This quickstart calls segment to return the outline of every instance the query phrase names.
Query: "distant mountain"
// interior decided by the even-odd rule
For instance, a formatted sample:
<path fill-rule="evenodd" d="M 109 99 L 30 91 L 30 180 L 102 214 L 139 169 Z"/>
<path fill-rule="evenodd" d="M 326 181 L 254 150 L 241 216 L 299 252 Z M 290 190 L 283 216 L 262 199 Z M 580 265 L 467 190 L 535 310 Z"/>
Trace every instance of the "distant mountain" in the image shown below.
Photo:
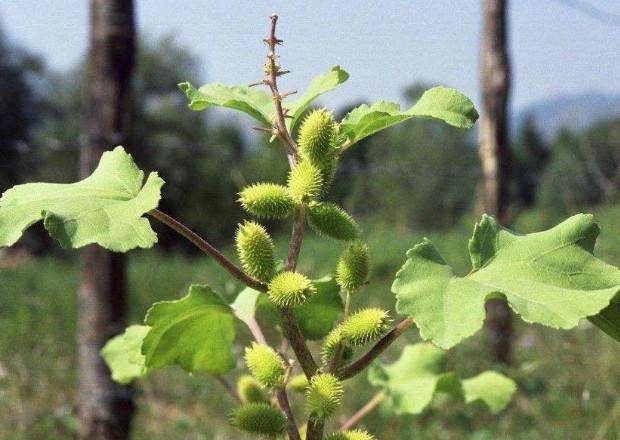
<path fill-rule="evenodd" d="M 560 96 L 537 102 L 517 111 L 513 121 L 515 129 L 518 129 L 525 118 L 530 114 L 534 117 L 541 132 L 547 137 L 551 137 L 562 127 L 570 127 L 575 130 L 582 130 L 597 120 L 620 117 L 620 94 L 607 94 L 592 92 L 589 92 L 577 95 Z"/>

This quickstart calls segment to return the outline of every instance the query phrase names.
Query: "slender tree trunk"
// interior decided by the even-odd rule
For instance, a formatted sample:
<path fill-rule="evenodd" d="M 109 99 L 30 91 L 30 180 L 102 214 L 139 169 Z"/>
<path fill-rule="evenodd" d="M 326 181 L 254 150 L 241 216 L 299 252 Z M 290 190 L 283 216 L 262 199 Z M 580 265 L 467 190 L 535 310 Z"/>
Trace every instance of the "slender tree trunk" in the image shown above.
<path fill-rule="evenodd" d="M 507 0 L 483 0 L 483 28 L 481 62 L 483 105 L 479 133 L 479 154 L 482 166 L 483 176 L 481 187 L 479 204 L 486 212 L 495 216 L 504 224 L 509 223 L 508 212 L 510 169 L 509 128 L 508 107 L 510 88 L 510 65 L 507 47 Z M 488 302 L 487 311 L 487 326 L 492 352 L 497 361 L 506 363 L 510 361 L 512 326 L 511 312 L 505 302 L 496 300 Z"/>
<path fill-rule="evenodd" d="M 81 254 L 81 278 L 78 294 L 79 397 L 80 439 L 129 439 L 130 423 L 134 409 L 131 388 L 116 385 L 111 379 L 109 372 L 99 353 L 101 348 L 109 338 L 121 332 L 125 325 L 126 299 L 125 265 L 123 255 L 111 253 L 95 246 L 88 246 Z M 90 47 L 88 65 L 87 144 L 81 149 L 80 172 L 83 177 L 89 175 L 96 166 L 102 153 L 118 144 L 130 145 L 130 123 L 132 115 L 131 77 L 134 63 L 135 41 L 134 9 L 132 0 L 90 0 Z"/>

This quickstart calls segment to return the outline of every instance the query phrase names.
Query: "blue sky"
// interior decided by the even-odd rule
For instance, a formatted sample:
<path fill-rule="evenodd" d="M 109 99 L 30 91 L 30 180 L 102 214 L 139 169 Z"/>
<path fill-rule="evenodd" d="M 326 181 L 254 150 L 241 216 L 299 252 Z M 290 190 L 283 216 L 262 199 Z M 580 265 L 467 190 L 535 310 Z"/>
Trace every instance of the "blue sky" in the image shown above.
<path fill-rule="evenodd" d="M 248 83 L 260 78 L 265 49 L 261 42 L 266 33 L 269 13 L 277 12 L 281 18 L 279 36 L 287 41 L 281 51 L 283 65 L 294 72 L 285 79 L 283 88 L 301 88 L 316 74 L 326 72 L 333 64 L 339 64 L 351 73 L 351 79 L 342 88 L 322 101 L 329 105 L 340 105 L 353 100 L 400 99 L 402 88 L 414 81 L 430 81 L 456 87 L 479 102 L 478 65 L 480 26 L 480 0 L 454 0 L 314 1 L 137 0 L 137 19 L 140 32 L 153 36 L 173 32 L 205 62 L 205 80 L 232 83 Z M 514 69 L 513 103 L 517 109 L 539 100 L 560 94 L 577 94 L 590 91 L 620 94 L 620 27 L 602 23 L 555 0 L 512 0 L 510 9 L 511 41 Z M 1 0 L 0 19 L 14 41 L 46 57 L 49 67 L 64 69 L 74 65 L 86 52 L 88 16 L 87 0 Z M 591 4 L 620 16 L 620 1 L 586 0 Z"/>

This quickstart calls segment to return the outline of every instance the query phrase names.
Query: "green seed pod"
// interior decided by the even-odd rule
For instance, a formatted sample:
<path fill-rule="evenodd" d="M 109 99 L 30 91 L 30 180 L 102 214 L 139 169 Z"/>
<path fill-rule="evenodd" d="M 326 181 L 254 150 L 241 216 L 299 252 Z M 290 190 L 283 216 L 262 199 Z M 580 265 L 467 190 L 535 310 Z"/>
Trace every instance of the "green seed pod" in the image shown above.
<path fill-rule="evenodd" d="M 275 436 L 284 432 L 286 425 L 286 419 L 282 412 L 266 403 L 248 403 L 237 408 L 230 416 L 230 424 L 240 430 L 257 435 L 271 436 Z"/>
<path fill-rule="evenodd" d="M 288 183 L 288 188 L 291 195 L 296 199 L 300 201 L 305 201 L 313 199 L 321 195 L 323 179 L 321 170 L 308 161 L 304 160 L 297 165 L 295 167 L 289 174 Z"/>
<path fill-rule="evenodd" d="M 255 378 L 249 375 L 243 375 L 238 379 L 237 384 L 237 391 L 240 398 L 243 403 L 252 403 L 267 402 L 268 400 L 265 395 L 262 388 L 258 382 Z"/>
<path fill-rule="evenodd" d="M 312 377 L 310 384 L 306 392 L 306 408 L 310 415 L 321 420 L 325 420 L 334 414 L 337 408 L 341 403 L 343 395 L 343 387 L 340 381 L 334 375 L 327 373 L 321 373 Z"/>
<path fill-rule="evenodd" d="M 325 195 L 328 191 L 332 184 L 337 170 L 337 165 L 338 161 L 336 156 L 332 160 L 328 161 L 322 165 L 321 170 L 321 174 L 323 183 L 322 190 L 322 194 L 320 195 Z"/>
<path fill-rule="evenodd" d="M 360 346 L 365 344 L 382 336 L 388 329 L 390 321 L 389 315 L 387 311 L 377 308 L 367 308 L 361 310 L 349 317 L 346 321 L 341 324 L 341 334 L 344 340 L 353 346 Z"/>
<path fill-rule="evenodd" d="M 297 392 L 305 392 L 309 384 L 309 383 L 305 374 L 300 374 L 291 378 L 288 382 L 288 387 Z"/>
<path fill-rule="evenodd" d="M 254 377 L 260 384 L 266 388 L 283 388 L 285 377 L 285 366 L 284 362 L 272 348 L 263 344 L 259 344 L 254 342 L 251 347 L 245 348 L 245 362 Z"/>
<path fill-rule="evenodd" d="M 324 440 L 377 440 L 374 436 L 365 431 L 361 430 L 348 430 L 350 431 L 345 431 L 333 433 L 326 436 Z"/>
<path fill-rule="evenodd" d="M 325 337 L 322 348 L 322 359 L 325 364 L 328 364 L 331 359 L 335 356 L 339 347 L 340 343 L 343 339 L 341 332 L 341 326 L 337 326 Z M 342 360 L 345 361 L 351 358 L 353 354 L 352 348 L 344 341 L 344 345 L 342 357 Z"/>
<path fill-rule="evenodd" d="M 281 308 L 293 307 L 302 304 L 312 295 L 316 292 L 316 288 L 308 278 L 302 274 L 296 272 L 286 271 L 278 274 L 270 281 L 267 292 L 272 302 L 277 306 Z"/>
<path fill-rule="evenodd" d="M 332 160 L 337 150 L 338 144 L 338 128 L 333 118 L 333 114 L 325 109 L 318 109 L 310 113 L 304 120 L 300 128 L 298 141 L 299 145 L 299 150 L 302 158 L 310 161 L 314 164 L 322 168 L 322 164 Z"/>
<path fill-rule="evenodd" d="M 360 229 L 358 225 L 352 217 L 342 209 L 333 203 L 315 203 L 309 206 L 308 215 L 308 221 L 311 227 L 319 234 L 333 238 L 337 240 L 348 241 L 353 241 L 360 235 Z"/>
<path fill-rule="evenodd" d="M 369 267 L 369 253 L 368 246 L 362 242 L 354 242 L 347 247 L 342 253 L 337 266 L 336 273 L 336 280 L 339 286 L 346 292 L 351 293 L 358 289 L 365 282 L 368 275 Z"/>
<path fill-rule="evenodd" d="M 239 225 L 236 235 L 236 245 L 240 261 L 245 271 L 250 275 L 262 281 L 268 282 L 275 273 L 276 264 L 274 256 L 275 248 L 272 240 L 264 227 L 257 223 L 250 221 L 246 221 Z"/>
<path fill-rule="evenodd" d="M 271 183 L 257 183 L 245 187 L 239 194 L 239 201 L 243 208 L 248 212 L 259 217 L 270 218 L 284 218 L 291 214 L 295 206 L 295 202 L 287 190 L 284 186 Z"/>

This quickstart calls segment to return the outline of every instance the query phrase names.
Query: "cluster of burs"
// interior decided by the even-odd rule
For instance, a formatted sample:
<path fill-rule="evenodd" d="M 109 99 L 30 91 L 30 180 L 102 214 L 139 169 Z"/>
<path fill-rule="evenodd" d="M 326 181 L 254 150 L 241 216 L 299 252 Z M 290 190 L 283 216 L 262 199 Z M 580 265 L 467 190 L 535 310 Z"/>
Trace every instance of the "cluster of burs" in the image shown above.
<path fill-rule="evenodd" d="M 369 256 L 367 245 L 359 240 L 360 228 L 353 218 L 334 203 L 321 201 L 334 178 L 341 140 L 339 129 L 330 112 L 322 109 L 313 111 L 304 120 L 299 133 L 299 161 L 289 174 L 286 186 L 273 183 L 257 183 L 244 188 L 240 194 L 240 203 L 248 213 L 261 218 L 282 218 L 303 215 L 312 229 L 322 236 L 344 242 L 346 246 L 339 259 L 336 269 L 336 280 L 347 299 L 365 283 L 368 274 Z M 329 333 L 323 342 L 322 354 L 323 366 L 309 381 L 304 375 L 288 378 L 288 366 L 280 355 L 268 345 L 255 343 L 245 351 L 245 360 L 251 375 L 243 376 L 238 382 L 239 394 L 244 403 L 231 415 L 231 423 L 238 428 L 256 435 L 277 436 L 285 431 L 286 419 L 280 410 L 272 404 L 268 395 L 287 388 L 305 393 L 306 412 L 309 417 L 323 421 L 332 416 L 342 401 L 343 387 L 337 371 L 351 359 L 354 347 L 359 347 L 381 337 L 387 331 L 390 319 L 386 311 L 375 308 L 365 308 L 349 315 Z M 278 269 L 272 240 L 265 228 L 257 222 L 246 221 L 239 225 L 236 237 L 236 245 L 241 263 L 247 273 L 267 284 L 267 295 L 274 306 L 285 309 L 300 306 L 315 294 L 316 290 L 310 278 L 298 272 Z M 334 433 L 327 436 L 328 440 L 370 440 L 373 436 L 363 431 L 356 430 Z"/>

